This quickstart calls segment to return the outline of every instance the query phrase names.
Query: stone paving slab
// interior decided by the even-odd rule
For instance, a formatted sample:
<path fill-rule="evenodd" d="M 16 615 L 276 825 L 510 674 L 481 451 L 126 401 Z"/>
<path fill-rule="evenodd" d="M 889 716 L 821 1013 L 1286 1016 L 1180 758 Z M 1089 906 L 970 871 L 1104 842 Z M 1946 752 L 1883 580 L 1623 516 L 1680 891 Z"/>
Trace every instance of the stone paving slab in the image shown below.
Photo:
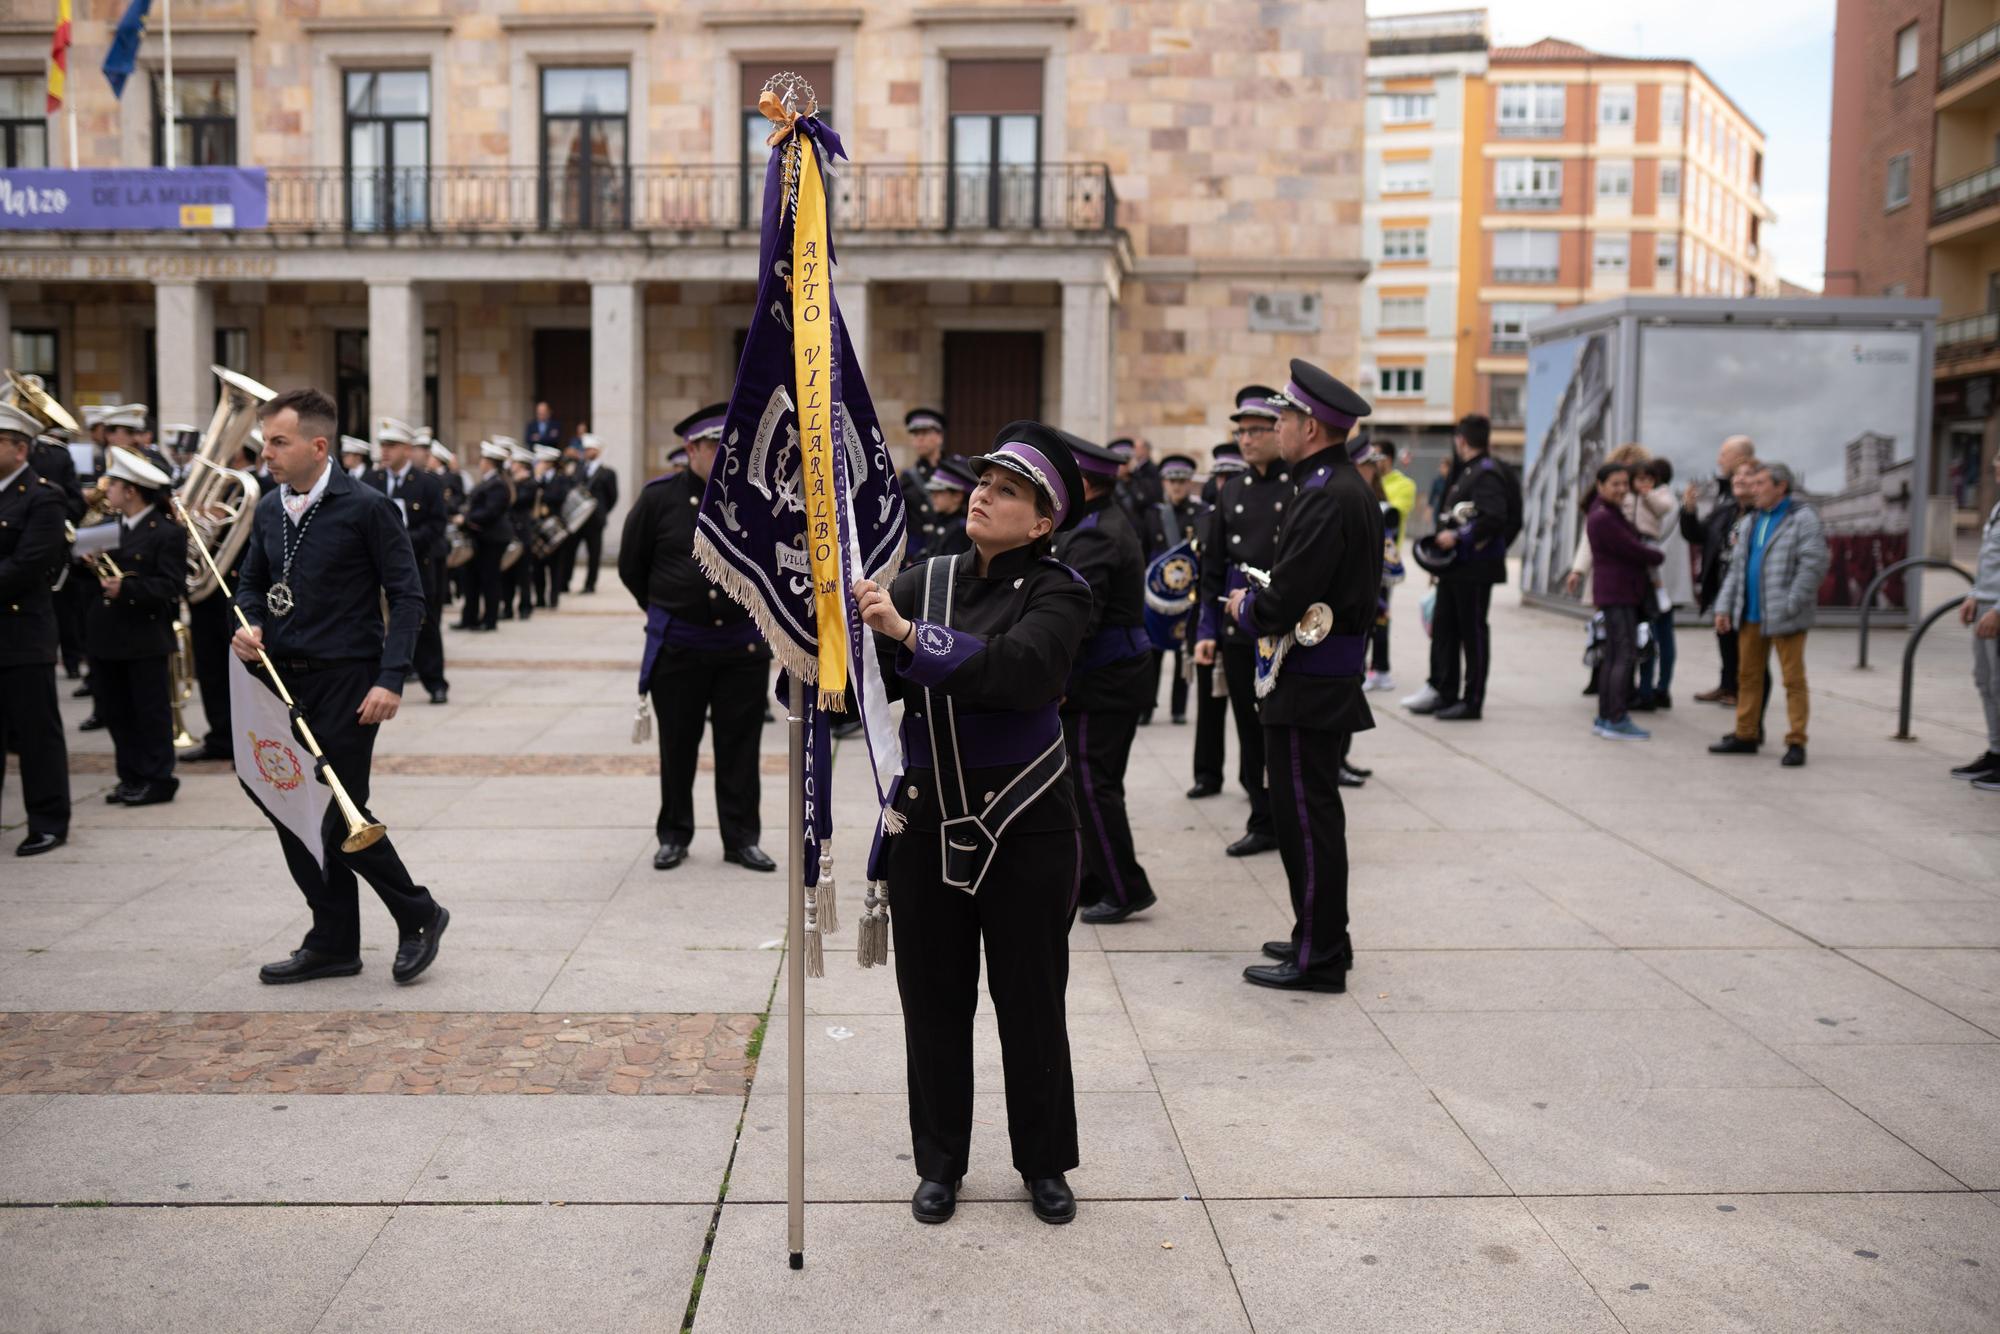
<path fill-rule="evenodd" d="M 1787 1048 L 1785 1055 L 1843 1099 L 1974 1190 L 2000 1189 L 2000 1111 L 1994 1105 L 1993 1090 L 2000 1085 L 2000 1044 L 1955 1045 L 1815 1046 Z"/>
<path fill-rule="evenodd" d="M 1848 950 L 1844 953 L 1855 962 L 1994 1036 L 2000 1038 L 2000 950 L 1929 949 L 1915 950 L 1867 950 Z"/>
<path fill-rule="evenodd" d="M 1368 953 L 1364 964 L 1360 953 L 1348 986 L 1358 1005 L 1369 1013 L 1539 1010 L 1543 1011 L 1699 1009 L 1699 1003 L 1631 953 L 1607 949 L 1549 950 L 1496 950 Z"/>
<path fill-rule="evenodd" d="M 905 1026 L 900 1013 L 860 1015 L 808 1015 L 804 1026 L 807 1093 L 903 1093 L 906 1087 Z M 1155 1087 L 1146 1054 L 1130 1022 L 1120 1015 L 1083 1016 L 1069 1026 L 1074 1087 L 1079 1093 L 1149 1091 Z M 989 1008 L 974 1015 L 974 1089 L 998 1090 L 1004 1086 L 996 1020 Z M 780 1096 L 790 1084 L 786 1062 L 787 1020 L 779 1017 L 769 1027 L 764 1055 L 751 1094 L 753 1100 Z"/>
<path fill-rule="evenodd" d="M 1706 1004 L 1727 1015 L 1754 1036 L 1770 1044 L 1992 1042 L 1992 1036 L 1833 952 L 1820 950 L 1752 951 L 1649 951 L 1647 962 Z"/>
<path fill-rule="evenodd" d="M 713 1204 L 736 1138 L 742 1107 L 741 1097 L 636 1097 L 560 1096 L 529 1098 L 470 1098 L 461 1100 L 464 1109 L 408 1191 L 408 1201 L 658 1203 Z"/>

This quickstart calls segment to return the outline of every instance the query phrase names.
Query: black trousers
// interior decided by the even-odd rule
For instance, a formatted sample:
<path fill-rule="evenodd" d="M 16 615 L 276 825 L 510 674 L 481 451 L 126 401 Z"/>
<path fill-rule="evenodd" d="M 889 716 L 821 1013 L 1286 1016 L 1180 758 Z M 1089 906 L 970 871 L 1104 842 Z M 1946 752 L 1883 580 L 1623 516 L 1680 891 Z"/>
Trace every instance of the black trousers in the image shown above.
<path fill-rule="evenodd" d="M 1158 695 L 1163 673 L 1163 652 L 1157 649 L 1149 651 L 1150 663 L 1148 677 L 1147 702 L 1141 711 L 1141 717 L 1149 721 L 1157 705 Z"/>
<path fill-rule="evenodd" d="M 1271 810 L 1265 779 L 1265 733 L 1256 709 L 1255 680 L 1255 647 L 1250 643 L 1225 643 L 1219 646 L 1228 693 L 1228 705 L 1234 719 L 1239 750 L 1238 779 L 1249 797 L 1250 811 L 1245 832 L 1256 834 L 1273 833 Z"/>
<path fill-rule="evenodd" d="M 1063 733 L 1082 826 L 1082 900 L 1087 903 L 1112 902 L 1121 904 L 1145 899 L 1154 892 L 1136 856 L 1125 799 L 1125 778 L 1139 717 L 1135 711 L 1062 712 Z"/>
<path fill-rule="evenodd" d="M 712 721 L 715 794 L 720 835 L 725 849 L 731 850 L 760 841 L 760 748 L 769 660 L 761 653 L 726 653 L 665 648 L 658 655 L 649 684 L 659 746 L 661 803 L 655 826 L 659 843 L 690 844 L 695 830 L 694 787 L 704 723 Z"/>
<path fill-rule="evenodd" d="M 525 542 L 522 554 L 508 573 L 509 581 L 508 591 L 503 597 L 503 601 L 514 601 L 518 607 L 518 614 L 524 617 L 530 613 L 538 600 L 537 579 L 542 561 L 525 548 Z"/>
<path fill-rule="evenodd" d="M 121 785 L 146 786 L 157 784 L 176 787 L 168 659 L 166 655 L 120 660 L 92 659 L 93 703 L 115 746 L 117 774 Z"/>
<path fill-rule="evenodd" d="M 503 573 L 500 568 L 500 561 L 505 549 L 505 543 L 477 541 L 473 561 L 463 568 L 466 572 L 464 605 L 459 625 L 467 627 L 482 626 L 490 630 L 497 627 L 499 610 L 502 602 Z"/>
<path fill-rule="evenodd" d="M 415 883 L 387 835 L 359 853 L 340 850 L 348 828 L 337 803 L 328 803 L 322 833 L 327 862 L 323 876 L 310 850 L 282 825 L 273 820 L 290 871 L 313 913 L 313 923 L 303 941 L 304 947 L 348 958 L 359 952 L 361 940 L 357 877 L 367 880 L 388 909 L 402 938 L 431 925 L 438 909 L 428 889 Z M 356 804 L 368 815 L 373 748 L 380 726 L 363 726 L 356 715 L 378 672 L 374 663 L 356 661 L 314 672 L 286 671 L 283 678 L 340 782 Z"/>
<path fill-rule="evenodd" d="M 190 605 L 188 622 L 195 673 L 206 724 L 203 740 L 206 748 L 219 753 L 233 753 L 228 667 L 229 646 L 236 624 L 229 599 L 217 591 L 201 601 Z"/>
<path fill-rule="evenodd" d="M 442 624 L 445 572 L 441 557 L 425 556 L 418 560 L 420 577 L 425 595 L 425 613 L 413 651 L 413 670 L 426 689 L 440 689 L 448 686 L 444 671 L 444 654 Z"/>
<path fill-rule="evenodd" d="M 1732 628 L 1729 632 L 1716 634 L 1721 664 L 1719 685 L 1721 689 L 1730 694 L 1737 693 L 1739 678 L 1739 648 L 1737 631 Z"/>
<path fill-rule="evenodd" d="M 23 803 L 30 833 L 67 836 L 71 805 L 65 746 L 53 663 L 0 666 L 0 791 L 4 788 L 8 751 L 19 753 Z"/>
<path fill-rule="evenodd" d="M 898 834 L 889 850 L 888 877 L 897 980 L 905 1021 L 910 1120 L 916 1170 L 923 1179 L 954 1182 L 967 1171 L 973 1119 L 973 1020 L 978 1004 L 982 937 L 999 1030 L 1013 1166 L 1027 1178 L 1053 1177 L 1078 1166 L 1077 1124 L 1065 1005 L 1069 962 L 1068 935 L 1075 912 L 1080 851 L 1077 830 L 1005 834 L 976 895 L 942 884 L 938 835 L 932 830 Z"/>
<path fill-rule="evenodd" d="M 1370 630 L 1370 647 L 1371 651 L 1370 670 L 1380 673 L 1390 673 L 1390 629 L 1388 620 L 1382 619 Z"/>
<path fill-rule="evenodd" d="M 1616 722 L 1628 717 L 1633 692 L 1638 656 L 1637 630 L 1640 613 L 1639 608 L 1627 605 L 1603 607 L 1605 638 L 1598 667 L 1599 717 L 1608 722 Z"/>
<path fill-rule="evenodd" d="M 601 560 L 605 525 L 604 521 L 598 520 L 586 526 L 582 535 L 582 541 L 587 551 L 587 565 L 583 593 L 594 592 L 597 583 Z"/>
<path fill-rule="evenodd" d="M 98 591 L 98 585 L 85 569 L 71 564 L 68 580 L 52 596 L 58 631 L 60 660 L 66 672 L 73 674 L 81 670 L 85 660 L 84 645 L 85 621 L 91 596 Z"/>
<path fill-rule="evenodd" d="M 1223 782 L 1223 768 L 1225 760 L 1225 728 L 1229 712 L 1228 700 L 1215 697 L 1213 690 L 1214 666 L 1197 666 L 1195 670 L 1195 731 L 1193 753 L 1193 776 L 1196 783 L 1220 788 Z"/>
<path fill-rule="evenodd" d="M 1176 649 L 1171 653 L 1172 677 L 1170 685 L 1170 700 L 1171 716 L 1176 720 L 1184 720 L 1186 715 L 1190 684 L 1186 669 L 1186 657 L 1188 650 Z"/>
<path fill-rule="evenodd" d="M 553 576 L 553 587 L 556 593 L 570 593 L 576 560 L 577 549 L 582 539 L 581 534 L 566 539 L 554 554 L 555 568 Z M 555 598 L 552 593 L 551 606 L 555 605 Z"/>
<path fill-rule="evenodd" d="M 1274 726 L 1265 729 L 1274 826 L 1288 881 L 1295 919 L 1292 937 L 1300 969 L 1310 972 L 1341 972 L 1348 966 L 1348 861 L 1344 812 L 1337 772 L 1351 740 L 1351 733 Z"/>
<path fill-rule="evenodd" d="M 1432 625 L 1431 661 L 1429 683 L 1444 705 L 1461 701 L 1482 708 L 1490 664 L 1490 636 L 1488 618 L 1493 585 L 1483 578 L 1447 577 L 1439 580 Z"/>

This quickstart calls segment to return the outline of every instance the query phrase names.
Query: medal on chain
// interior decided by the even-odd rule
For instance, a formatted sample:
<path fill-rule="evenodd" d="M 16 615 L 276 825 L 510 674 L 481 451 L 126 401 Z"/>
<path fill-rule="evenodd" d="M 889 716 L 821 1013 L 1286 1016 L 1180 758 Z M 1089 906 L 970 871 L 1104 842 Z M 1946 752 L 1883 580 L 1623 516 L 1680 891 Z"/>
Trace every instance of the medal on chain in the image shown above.
<path fill-rule="evenodd" d="M 322 502 L 315 501 L 295 526 L 287 522 L 283 528 L 283 568 L 280 578 L 267 589 L 265 599 L 267 611 L 274 617 L 282 619 L 295 609 L 295 596 L 289 585 L 289 576 L 305 532 Z"/>

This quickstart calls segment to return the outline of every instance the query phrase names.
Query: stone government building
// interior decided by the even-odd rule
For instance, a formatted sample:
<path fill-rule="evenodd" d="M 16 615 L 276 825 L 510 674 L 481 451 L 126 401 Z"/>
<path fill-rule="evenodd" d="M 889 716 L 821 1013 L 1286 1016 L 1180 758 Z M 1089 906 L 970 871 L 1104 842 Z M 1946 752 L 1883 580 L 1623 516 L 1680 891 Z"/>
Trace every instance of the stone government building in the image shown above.
<path fill-rule="evenodd" d="M 336 393 L 348 432 L 383 414 L 431 424 L 466 457 L 482 435 L 518 432 L 539 397 L 567 424 L 586 420 L 628 478 L 660 469 L 673 420 L 728 391 L 752 304 L 766 125 L 753 111 L 757 89 L 779 68 L 808 76 L 852 157 L 833 184 L 840 296 L 886 429 L 919 401 L 946 408 L 957 450 L 981 448 L 1008 417 L 1041 416 L 1095 437 L 1142 432 L 1159 446 L 1203 449 L 1224 436 L 1231 392 L 1305 354 L 1347 377 L 1356 374 L 1366 28 L 1361 0 L 1306 3 L 775 4 L 757 0 L 637 9 L 611 0 L 178 0 L 173 20 L 180 163 L 266 167 L 271 226 L 258 232 L 8 233 L 0 242 L 0 305 L 15 366 L 42 373 L 69 403 L 146 400 L 161 420 L 207 420 L 218 360 L 278 387 L 311 381 Z M 98 70 L 124 0 L 76 0 L 70 86 L 78 108 L 82 167 L 149 166 L 165 160 L 158 14 L 121 101 Z M 52 16 L 28 16 L 22 0 L 0 26 L 9 167 L 66 163 L 66 124 L 38 114 Z"/>

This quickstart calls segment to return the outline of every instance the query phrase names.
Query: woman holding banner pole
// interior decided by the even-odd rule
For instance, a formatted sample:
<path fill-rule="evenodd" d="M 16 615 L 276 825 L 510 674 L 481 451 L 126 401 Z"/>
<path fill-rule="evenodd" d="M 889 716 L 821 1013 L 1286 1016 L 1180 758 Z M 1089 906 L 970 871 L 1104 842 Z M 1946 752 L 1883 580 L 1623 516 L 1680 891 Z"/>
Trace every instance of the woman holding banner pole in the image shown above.
<path fill-rule="evenodd" d="M 887 693 L 906 702 L 901 737 L 908 768 L 897 784 L 883 828 L 896 830 L 884 851 L 898 985 L 904 1013 L 914 1157 L 921 1179 L 911 1205 L 918 1222 L 941 1223 L 951 1217 L 968 1163 L 973 1115 L 973 1018 L 978 1002 L 982 939 L 1001 1041 L 1012 1154 L 1037 1216 L 1051 1225 L 1070 1222 L 1077 1206 L 1063 1175 L 1078 1163 L 1076 1118 L 1065 1010 L 1069 936 L 1079 885 L 1078 819 L 1057 708 L 1093 606 L 1089 586 L 1050 555 L 1052 535 L 1073 525 L 1083 512 L 1083 481 L 1061 434 L 1036 422 L 1014 422 L 1002 430 L 992 452 L 972 461 L 980 478 L 969 499 L 966 531 L 974 550 L 905 570 L 888 590 L 863 578 L 853 590 L 863 619 L 878 634 Z"/>

